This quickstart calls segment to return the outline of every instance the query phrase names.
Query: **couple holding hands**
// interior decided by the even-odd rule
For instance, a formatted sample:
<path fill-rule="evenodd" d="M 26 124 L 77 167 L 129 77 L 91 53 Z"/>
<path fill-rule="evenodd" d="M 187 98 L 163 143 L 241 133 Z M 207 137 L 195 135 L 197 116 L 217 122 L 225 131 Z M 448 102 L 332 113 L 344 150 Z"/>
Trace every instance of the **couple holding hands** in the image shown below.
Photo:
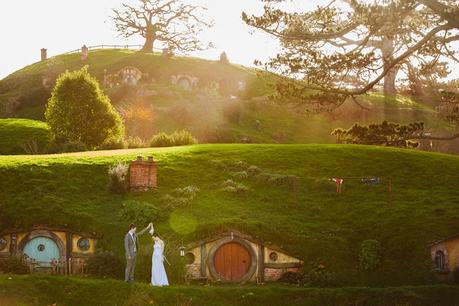
<path fill-rule="evenodd" d="M 156 286 L 169 286 L 167 275 L 164 266 L 164 241 L 160 239 L 158 235 L 154 235 L 154 230 L 153 223 L 150 223 L 146 228 L 137 233 L 135 224 L 130 224 L 128 233 L 125 235 L 124 242 L 126 258 L 125 282 L 134 282 L 134 273 L 138 248 L 138 237 L 144 234 L 148 230 L 154 242 L 153 249 L 151 276 L 151 285 Z"/>

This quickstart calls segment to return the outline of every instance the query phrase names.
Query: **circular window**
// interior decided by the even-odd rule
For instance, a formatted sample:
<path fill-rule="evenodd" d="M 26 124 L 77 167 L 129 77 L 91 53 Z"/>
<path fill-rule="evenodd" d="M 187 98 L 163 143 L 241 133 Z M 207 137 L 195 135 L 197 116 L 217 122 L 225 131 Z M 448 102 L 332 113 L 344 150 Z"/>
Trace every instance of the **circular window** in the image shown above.
<path fill-rule="evenodd" d="M 186 253 L 185 256 L 185 260 L 186 264 L 193 264 L 195 260 L 195 257 L 193 253 Z"/>
<path fill-rule="evenodd" d="M 2 236 L 0 239 L 0 251 L 2 251 L 6 248 L 8 243 L 7 244 L 6 238 L 5 240 Z"/>
<path fill-rule="evenodd" d="M 43 252 L 45 249 L 45 245 L 43 244 L 39 244 L 37 247 L 37 248 L 39 252 Z"/>
<path fill-rule="evenodd" d="M 80 238 L 77 243 L 78 248 L 83 251 L 85 251 L 89 250 L 90 246 L 90 242 L 89 239 L 85 238 Z"/>
<path fill-rule="evenodd" d="M 271 252 L 269 256 L 270 260 L 273 261 L 277 261 L 278 257 L 278 254 L 275 252 Z"/>

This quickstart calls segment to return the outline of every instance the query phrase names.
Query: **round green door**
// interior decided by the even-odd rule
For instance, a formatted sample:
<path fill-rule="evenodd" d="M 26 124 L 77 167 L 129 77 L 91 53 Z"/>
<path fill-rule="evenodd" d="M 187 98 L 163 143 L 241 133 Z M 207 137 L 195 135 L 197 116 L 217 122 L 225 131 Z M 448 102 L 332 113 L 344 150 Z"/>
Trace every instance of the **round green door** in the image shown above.
<path fill-rule="evenodd" d="M 33 259 L 41 266 L 50 266 L 50 262 L 54 259 L 55 260 L 60 260 L 60 254 L 59 249 L 56 243 L 52 239 L 45 237 L 36 237 L 31 240 L 26 244 L 24 248 L 23 253 L 28 255 L 29 257 Z"/>

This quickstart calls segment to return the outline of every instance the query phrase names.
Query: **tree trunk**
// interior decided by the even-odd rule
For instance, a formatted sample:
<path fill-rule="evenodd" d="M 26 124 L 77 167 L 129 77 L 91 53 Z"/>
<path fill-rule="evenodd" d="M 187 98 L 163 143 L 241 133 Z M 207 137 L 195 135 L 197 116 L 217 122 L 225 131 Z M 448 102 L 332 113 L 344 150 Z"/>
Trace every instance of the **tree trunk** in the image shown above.
<path fill-rule="evenodd" d="M 149 27 L 146 32 L 145 38 L 145 42 L 143 48 L 142 46 L 141 52 L 148 53 L 152 53 L 155 40 L 155 34 L 153 30 Z"/>
<path fill-rule="evenodd" d="M 396 77 L 399 69 L 393 68 L 385 75 L 384 80 L 384 94 L 389 95 L 395 95 L 396 93 L 396 87 L 395 85 Z"/>
<path fill-rule="evenodd" d="M 384 76 L 384 94 L 391 95 L 396 94 L 396 89 L 395 85 L 396 77 L 398 72 L 398 68 L 394 67 Z M 392 38 L 387 37 L 383 39 L 381 51 L 383 58 L 384 63 L 384 67 L 393 61 L 394 43 Z"/>

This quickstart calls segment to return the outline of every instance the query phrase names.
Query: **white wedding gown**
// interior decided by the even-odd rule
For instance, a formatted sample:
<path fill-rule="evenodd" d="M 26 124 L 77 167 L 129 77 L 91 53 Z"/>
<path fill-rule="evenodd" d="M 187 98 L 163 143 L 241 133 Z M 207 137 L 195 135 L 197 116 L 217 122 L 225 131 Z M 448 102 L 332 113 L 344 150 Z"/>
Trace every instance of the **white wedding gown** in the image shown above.
<path fill-rule="evenodd" d="M 164 259 L 163 254 L 164 248 L 163 250 L 163 245 L 160 243 L 155 242 L 154 247 L 153 245 L 152 265 L 151 284 L 154 286 L 167 286 L 169 285 L 167 275 L 164 266 L 163 261 Z"/>

